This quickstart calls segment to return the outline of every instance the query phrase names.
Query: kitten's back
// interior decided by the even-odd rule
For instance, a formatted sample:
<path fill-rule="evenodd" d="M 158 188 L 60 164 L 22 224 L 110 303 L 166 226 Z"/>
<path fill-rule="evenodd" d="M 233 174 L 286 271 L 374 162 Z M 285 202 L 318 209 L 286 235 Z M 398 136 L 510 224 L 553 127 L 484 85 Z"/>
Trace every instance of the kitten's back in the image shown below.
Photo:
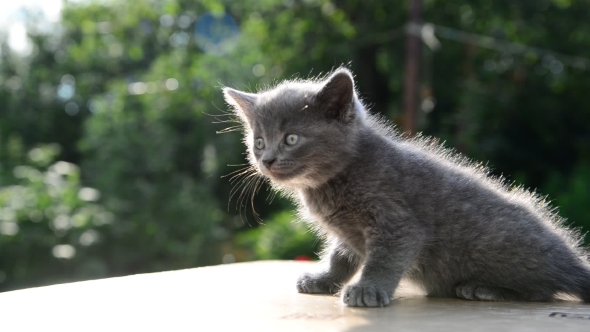
<path fill-rule="evenodd" d="M 563 227 L 563 221 L 543 198 L 521 187 L 511 187 L 501 178 L 490 177 L 488 169 L 479 164 L 475 164 L 438 144 L 435 140 L 419 137 L 410 139 L 401 137 L 374 118 L 369 120 L 368 128 L 375 136 L 370 141 L 373 149 L 380 151 L 391 150 L 395 152 L 383 153 L 385 159 L 380 162 L 379 167 L 389 167 L 397 180 L 392 190 L 397 190 L 418 218 L 429 226 L 431 234 L 422 259 L 409 274 L 427 287 L 432 287 L 435 293 L 443 293 L 459 280 L 484 278 L 515 285 L 522 289 L 569 292 L 588 299 L 590 272 L 586 251 L 580 247 L 582 240 L 579 232 Z M 387 180 L 382 173 L 369 171 L 372 161 L 367 161 L 366 170 L 358 172 L 367 177 L 368 182 L 373 176 L 384 176 L 383 181 Z M 553 289 L 556 285 L 565 285 L 560 289 Z"/>

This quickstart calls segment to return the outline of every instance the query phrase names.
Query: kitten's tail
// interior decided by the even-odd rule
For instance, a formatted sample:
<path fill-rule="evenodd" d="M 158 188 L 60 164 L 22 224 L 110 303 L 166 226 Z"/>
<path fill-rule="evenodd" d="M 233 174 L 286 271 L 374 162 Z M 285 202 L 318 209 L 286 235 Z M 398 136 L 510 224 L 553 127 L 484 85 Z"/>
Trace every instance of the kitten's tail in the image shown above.
<path fill-rule="evenodd" d="M 576 288 L 575 286 L 576 291 L 574 293 L 584 302 L 590 303 L 590 266 L 582 266 L 576 275 L 577 275 L 576 282 Z"/>
<path fill-rule="evenodd" d="M 554 270 L 553 278 L 551 278 L 557 287 L 554 294 L 563 293 L 575 297 L 584 302 L 590 302 L 590 263 L 583 258 L 573 257 L 570 256 L 570 259 L 565 259 L 559 260 L 560 265 L 557 270 Z"/>
<path fill-rule="evenodd" d="M 579 293 L 579 297 L 583 302 L 590 303 L 590 280 L 589 278 L 586 282 L 586 285 L 584 285 Z"/>
<path fill-rule="evenodd" d="M 582 301 L 585 302 L 590 303 L 590 276 L 589 276 L 584 286 L 583 286 L 579 296 Z"/>

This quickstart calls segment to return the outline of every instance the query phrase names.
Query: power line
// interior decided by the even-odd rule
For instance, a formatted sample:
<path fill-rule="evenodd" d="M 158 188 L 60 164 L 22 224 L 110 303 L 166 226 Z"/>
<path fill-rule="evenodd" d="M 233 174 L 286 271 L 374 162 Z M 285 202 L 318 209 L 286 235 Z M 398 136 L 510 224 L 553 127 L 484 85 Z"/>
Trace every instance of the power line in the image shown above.
<path fill-rule="evenodd" d="M 550 57 L 560 61 L 563 65 L 582 70 L 590 70 L 590 59 L 585 57 L 568 55 L 551 50 L 502 40 L 489 36 L 464 31 L 431 23 L 421 24 L 409 23 L 406 28 L 408 34 L 420 37 L 431 49 L 435 50 L 441 47 L 437 37 L 444 39 L 451 40 L 465 44 L 469 44 L 485 48 L 513 54 L 533 54 L 540 58 Z"/>

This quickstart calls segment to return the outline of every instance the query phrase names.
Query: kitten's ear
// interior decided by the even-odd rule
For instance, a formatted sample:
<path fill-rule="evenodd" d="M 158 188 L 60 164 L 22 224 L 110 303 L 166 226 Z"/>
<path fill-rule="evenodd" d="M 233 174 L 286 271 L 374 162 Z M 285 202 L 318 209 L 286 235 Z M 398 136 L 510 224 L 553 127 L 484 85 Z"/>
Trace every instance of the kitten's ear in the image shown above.
<path fill-rule="evenodd" d="M 339 68 L 325 81 L 320 91 L 317 95 L 316 100 L 318 107 L 330 117 L 338 119 L 345 120 L 351 115 L 353 115 L 354 85 L 352 74 L 347 68 Z"/>
<path fill-rule="evenodd" d="M 225 87 L 223 90 L 224 97 L 227 103 L 234 107 L 234 111 L 244 120 L 248 121 L 249 124 L 252 118 L 254 106 L 258 98 L 258 95 L 244 92 L 229 88 Z"/>

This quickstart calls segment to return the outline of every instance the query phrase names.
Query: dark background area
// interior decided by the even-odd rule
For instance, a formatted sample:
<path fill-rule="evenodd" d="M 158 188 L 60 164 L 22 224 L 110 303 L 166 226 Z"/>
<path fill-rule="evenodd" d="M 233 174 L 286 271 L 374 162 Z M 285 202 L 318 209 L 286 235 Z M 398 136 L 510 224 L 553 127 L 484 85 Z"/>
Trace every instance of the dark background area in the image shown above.
<path fill-rule="evenodd" d="M 344 63 L 355 73 L 359 91 L 370 108 L 401 126 L 404 122 L 403 99 L 409 1 L 319 0 L 148 0 L 65 2 L 60 21 L 47 26 L 36 11 L 23 12 L 31 50 L 19 53 L 9 46 L 7 31 L 0 31 L 0 291 L 54 283 L 260 259 L 314 259 L 320 245 L 304 223 L 295 222 L 293 205 L 278 196 L 270 202 L 271 193 L 266 187 L 250 202 L 238 207 L 236 196 L 228 203 L 232 182 L 225 176 L 246 162 L 240 132 L 215 134 L 227 125 L 216 123 L 214 115 L 226 111 L 220 88 L 226 85 L 249 91 L 285 79 L 321 75 Z M 445 145 L 489 166 L 495 174 L 549 196 L 569 225 L 590 229 L 590 1 L 559 0 L 511 1 L 423 0 L 422 19 L 427 25 L 418 30 L 421 47 L 416 97 L 415 130 L 440 138 Z M 265 224 L 257 224 L 251 208 L 255 208 Z"/>

